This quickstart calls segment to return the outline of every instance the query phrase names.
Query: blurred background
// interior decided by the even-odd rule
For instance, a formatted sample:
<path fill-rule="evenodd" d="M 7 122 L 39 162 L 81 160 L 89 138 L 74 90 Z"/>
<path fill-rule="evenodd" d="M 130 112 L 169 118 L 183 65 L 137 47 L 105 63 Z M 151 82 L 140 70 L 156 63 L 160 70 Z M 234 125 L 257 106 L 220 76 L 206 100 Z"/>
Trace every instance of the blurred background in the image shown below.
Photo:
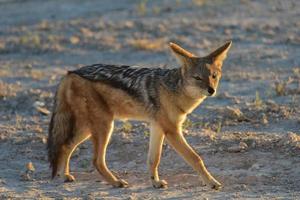
<path fill-rule="evenodd" d="M 185 133 L 196 149 L 203 153 L 212 166 L 212 171 L 216 172 L 223 182 L 245 184 L 245 188 L 233 186 L 219 194 L 207 193 L 202 198 L 233 198 L 236 192 L 242 199 L 249 195 L 253 197 L 265 196 L 291 198 L 299 195 L 299 188 L 294 187 L 300 180 L 300 172 L 291 168 L 299 163 L 300 97 L 300 1 L 296 0 L 209 0 L 164 0 L 158 1 L 142 0 L 102 1 L 56 0 L 50 1 L 28 0 L 0 0 L 0 152 L 0 193 L 0 197 L 17 197 L 25 194 L 32 198 L 87 195 L 82 189 L 91 183 L 87 180 L 80 185 L 71 185 L 58 190 L 56 183 L 47 183 L 49 173 L 45 148 L 49 119 L 56 87 L 60 79 L 66 72 L 84 65 L 97 63 L 120 64 L 170 68 L 179 67 L 168 48 L 168 43 L 172 41 L 200 56 L 204 56 L 228 40 L 233 40 L 233 44 L 223 68 L 223 76 L 217 96 L 206 101 L 190 116 L 185 124 Z M 110 152 L 108 158 L 113 168 L 120 170 L 121 163 L 129 171 L 135 168 L 135 172 L 147 177 L 145 161 L 149 134 L 145 124 L 133 124 L 125 122 L 119 124 L 110 146 L 122 146 L 124 152 L 120 153 L 116 148 Z M 77 151 L 73 163 L 81 173 L 94 169 L 90 166 L 91 145 L 87 143 Z M 174 193 L 160 192 L 170 198 L 190 192 L 188 198 L 193 198 L 203 191 L 191 186 L 188 182 L 198 184 L 195 177 L 188 176 L 177 176 L 178 181 L 187 179 L 186 189 L 179 186 Z M 169 160 L 162 164 L 166 170 L 173 164 L 172 159 L 181 164 L 173 169 L 173 174 L 178 174 L 178 169 L 191 174 L 195 173 L 166 148 L 166 155 Z M 237 160 L 224 161 L 223 155 L 232 144 L 239 151 L 244 148 L 255 149 L 247 155 L 238 155 Z M 144 191 L 146 186 L 142 185 L 137 191 L 136 197 L 153 197 L 151 191 Z M 36 168 L 34 175 L 29 176 L 23 166 L 32 160 Z M 289 156 L 274 161 L 276 155 L 281 155 L 282 148 Z M 135 192 L 129 189 L 130 193 L 122 193 L 121 197 L 128 198 Z M 111 191 L 102 195 L 118 197 L 118 193 Z M 243 162 L 244 158 L 248 160 L 246 166 L 239 164 L 233 166 L 229 164 Z M 94 192 L 98 185 L 87 190 L 94 195 L 100 194 Z M 216 159 L 211 161 L 210 154 L 216 154 Z M 259 175 L 249 169 L 261 170 Z M 276 183 L 275 189 L 267 184 Z M 124 153 L 130 149 L 131 157 Z M 278 176 L 287 177 L 278 179 L 271 179 Z M 254 186 L 258 180 L 262 185 Z M 107 186 L 102 184 L 103 193 Z M 272 170 L 270 165 L 279 167 Z M 207 145 L 200 146 L 200 141 Z M 131 181 L 141 180 L 137 177 Z M 226 173 L 221 169 L 228 169 Z M 266 192 L 260 191 L 262 187 Z M 264 148 L 271 145 L 270 149 Z M 139 151 L 144 153 L 137 155 Z"/>

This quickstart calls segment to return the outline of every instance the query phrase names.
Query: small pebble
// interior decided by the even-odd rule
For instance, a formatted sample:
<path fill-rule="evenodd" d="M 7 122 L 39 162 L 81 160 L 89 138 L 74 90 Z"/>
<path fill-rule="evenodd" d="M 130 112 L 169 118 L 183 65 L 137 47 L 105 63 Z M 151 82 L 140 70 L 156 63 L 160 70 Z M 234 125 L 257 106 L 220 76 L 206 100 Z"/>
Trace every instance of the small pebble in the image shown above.
<path fill-rule="evenodd" d="M 232 146 L 227 149 L 228 152 L 236 153 L 241 152 L 243 152 L 247 150 L 248 146 L 246 143 L 242 142 L 240 142 L 239 145 Z"/>
<path fill-rule="evenodd" d="M 253 164 L 250 169 L 253 170 L 258 170 L 261 166 L 260 165 L 256 163 L 257 164 Z"/>
<path fill-rule="evenodd" d="M 35 168 L 32 162 L 28 162 L 26 165 L 27 172 L 28 171 L 34 172 L 35 170 Z"/>
<path fill-rule="evenodd" d="M 21 181 L 32 181 L 33 179 L 29 173 L 25 173 L 21 174 Z"/>

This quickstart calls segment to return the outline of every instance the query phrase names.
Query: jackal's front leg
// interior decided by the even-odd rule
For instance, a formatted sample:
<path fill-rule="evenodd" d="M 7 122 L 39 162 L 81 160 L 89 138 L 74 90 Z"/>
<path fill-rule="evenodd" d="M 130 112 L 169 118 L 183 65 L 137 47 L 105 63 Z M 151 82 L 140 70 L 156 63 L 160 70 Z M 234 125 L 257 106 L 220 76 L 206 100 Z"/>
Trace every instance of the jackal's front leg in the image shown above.
<path fill-rule="evenodd" d="M 164 180 L 160 180 L 159 177 L 158 170 L 158 166 L 160 162 L 160 160 L 162 149 L 164 138 L 164 134 L 161 128 L 161 127 L 154 123 L 151 124 L 150 133 L 150 140 L 148 158 L 148 165 L 150 173 L 151 180 L 154 188 L 163 188 L 167 187 L 167 182 Z"/>
<path fill-rule="evenodd" d="M 218 189 L 222 186 L 208 171 L 205 166 L 203 161 L 199 155 L 191 148 L 183 136 L 179 131 L 175 132 L 170 132 L 166 133 L 166 137 L 169 143 L 173 146 L 177 153 L 178 153 L 183 157 L 185 161 L 193 167 L 193 169 L 197 171 L 200 175 L 206 184 L 210 186 L 210 187 L 214 189 Z"/>

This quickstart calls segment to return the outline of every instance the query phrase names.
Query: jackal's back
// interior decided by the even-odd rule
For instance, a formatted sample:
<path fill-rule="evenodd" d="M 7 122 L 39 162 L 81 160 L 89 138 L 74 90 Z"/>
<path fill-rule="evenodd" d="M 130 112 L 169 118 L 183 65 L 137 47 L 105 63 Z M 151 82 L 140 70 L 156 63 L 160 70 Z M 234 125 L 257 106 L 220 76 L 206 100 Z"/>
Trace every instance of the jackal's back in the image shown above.
<path fill-rule="evenodd" d="M 84 78 L 92 81 L 101 82 L 109 85 L 115 88 L 123 90 L 130 95 L 142 103 L 148 108 L 157 108 L 160 106 L 159 91 L 161 86 L 169 90 L 176 92 L 181 84 L 181 79 L 180 72 L 177 68 L 175 69 L 148 68 L 143 68 L 132 66 L 128 66 L 122 65 L 120 66 L 116 65 L 94 64 L 96 65 L 85 66 L 79 69 L 70 72 L 78 75 Z"/>

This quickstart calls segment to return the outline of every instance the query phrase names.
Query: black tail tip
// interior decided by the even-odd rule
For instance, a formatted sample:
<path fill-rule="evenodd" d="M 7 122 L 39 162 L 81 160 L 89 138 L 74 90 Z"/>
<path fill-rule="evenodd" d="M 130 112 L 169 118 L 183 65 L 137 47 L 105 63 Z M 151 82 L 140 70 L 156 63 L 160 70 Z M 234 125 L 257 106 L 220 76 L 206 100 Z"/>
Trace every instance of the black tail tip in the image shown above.
<path fill-rule="evenodd" d="M 57 173 L 56 170 L 52 170 L 51 178 L 52 180 L 56 177 Z"/>
<path fill-rule="evenodd" d="M 50 166 L 48 166 L 52 169 L 51 178 L 52 179 L 54 179 L 56 177 L 57 173 L 57 162 L 50 161 Z"/>

